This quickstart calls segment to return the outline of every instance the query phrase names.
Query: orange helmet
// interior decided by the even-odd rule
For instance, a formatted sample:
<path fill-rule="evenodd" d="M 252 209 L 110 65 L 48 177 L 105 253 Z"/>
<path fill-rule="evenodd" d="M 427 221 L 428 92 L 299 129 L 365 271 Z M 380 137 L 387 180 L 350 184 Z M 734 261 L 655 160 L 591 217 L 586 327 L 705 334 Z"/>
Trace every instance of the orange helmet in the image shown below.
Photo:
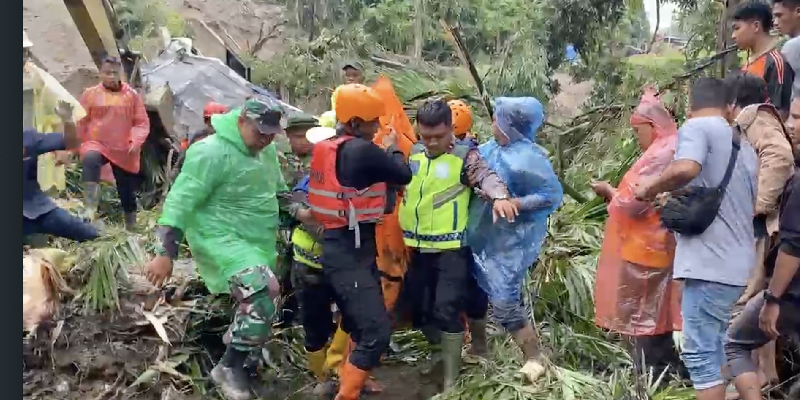
<path fill-rule="evenodd" d="M 215 102 L 208 102 L 205 106 L 203 110 L 203 117 L 206 118 L 216 114 L 223 114 L 228 112 L 228 108 L 223 105 Z"/>
<path fill-rule="evenodd" d="M 454 134 L 458 137 L 462 137 L 466 135 L 471 127 L 472 123 L 472 117 L 470 107 L 464 102 L 461 100 L 455 99 L 448 102 L 448 104 L 452 112 L 452 123 Z"/>
<path fill-rule="evenodd" d="M 334 110 L 336 117 L 339 122 L 346 123 L 355 118 L 359 118 L 365 121 L 373 121 L 384 115 L 385 111 L 385 107 L 383 101 L 374 89 L 360 84 L 345 84 L 336 89 L 336 100 Z"/>

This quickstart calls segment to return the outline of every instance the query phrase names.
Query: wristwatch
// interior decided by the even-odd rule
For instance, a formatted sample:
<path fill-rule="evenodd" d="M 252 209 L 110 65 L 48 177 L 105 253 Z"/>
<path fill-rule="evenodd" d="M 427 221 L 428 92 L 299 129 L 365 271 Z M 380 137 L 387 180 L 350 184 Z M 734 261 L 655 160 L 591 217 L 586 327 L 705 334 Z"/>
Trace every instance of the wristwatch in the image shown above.
<path fill-rule="evenodd" d="M 502 194 L 497 196 L 496 196 L 492 199 L 493 203 L 495 201 L 502 200 L 506 200 L 510 197 L 506 194 Z"/>
<path fill-rule="evenodd" d="M 769 304 L 780 304 L 781 300 L 780 297 L 775 296 L 771 291 L 767 289 L 763 293 L 763 297 L 766 303 Z"/>

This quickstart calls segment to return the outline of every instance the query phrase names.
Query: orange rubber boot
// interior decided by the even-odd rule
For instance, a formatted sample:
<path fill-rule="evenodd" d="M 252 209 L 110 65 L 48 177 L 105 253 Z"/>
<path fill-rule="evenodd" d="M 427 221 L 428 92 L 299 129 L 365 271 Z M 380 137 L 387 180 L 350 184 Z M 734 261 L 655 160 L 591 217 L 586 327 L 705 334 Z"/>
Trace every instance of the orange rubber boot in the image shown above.
<path fill-rule="evenodd" d="M 340 372 L 340 385 L 338 393 L 334 400 L 357 400 L 361 394 L 363 388 L 368 377 L 368 372 L 361 370 L 349 363 L 349 360 L 342 365 Z"/>

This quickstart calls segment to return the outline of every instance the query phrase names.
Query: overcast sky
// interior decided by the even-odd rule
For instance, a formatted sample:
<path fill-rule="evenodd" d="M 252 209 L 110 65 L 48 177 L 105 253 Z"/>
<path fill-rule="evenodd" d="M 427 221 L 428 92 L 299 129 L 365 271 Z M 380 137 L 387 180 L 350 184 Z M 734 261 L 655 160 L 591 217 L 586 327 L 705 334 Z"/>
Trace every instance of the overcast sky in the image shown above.
<path fill-rule="evenodd" d="M 676 9 L 676 5 L 672 4 L 663 4 L 663 1 L 660 9 L 661 13 L 660 24 L 660 28 L 664 28 L 670 25 L 672 20 L 674 10 Z M 656 0 L 644 0 L 644 5 L 648 18 L 651 30 L 655 29 L 656 19 Z"/>

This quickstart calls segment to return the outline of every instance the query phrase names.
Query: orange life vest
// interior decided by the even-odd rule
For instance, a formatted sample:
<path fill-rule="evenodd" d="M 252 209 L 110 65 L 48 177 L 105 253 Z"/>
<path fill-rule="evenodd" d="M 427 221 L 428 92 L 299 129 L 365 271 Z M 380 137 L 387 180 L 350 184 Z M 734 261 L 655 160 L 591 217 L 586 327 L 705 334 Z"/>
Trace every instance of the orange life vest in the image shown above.
<path fill-rule="evenodd" d="M 314 144 L 309 175 L 308 198 L 311 211 L 315 219 L 327 229 L 341 228 L 346 226 L 357 231 L 359 222 L 367 222 L 376 221 L 384 214 L 386 198 L 386 185 L 382 181 L 362 190 L 342 186 L 336 176 L 336 154 L 340 145 L 353 138 L 352 136 L 340 136 Z"/>

